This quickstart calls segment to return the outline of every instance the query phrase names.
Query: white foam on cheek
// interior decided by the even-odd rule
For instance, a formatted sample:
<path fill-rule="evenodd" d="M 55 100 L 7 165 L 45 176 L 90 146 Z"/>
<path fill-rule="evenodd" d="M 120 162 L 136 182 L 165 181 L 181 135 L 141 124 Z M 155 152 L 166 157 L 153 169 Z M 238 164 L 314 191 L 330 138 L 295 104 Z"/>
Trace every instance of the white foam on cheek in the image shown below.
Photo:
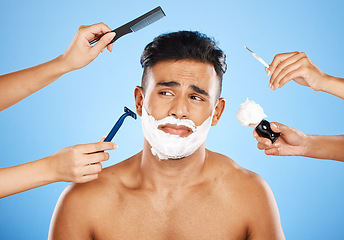
<path fill-rule="evenodd" d="M 142 126 L 144 135 L 146 139 L 150 144 L 152 146 L 151 150 L 153 155 L 157 155 L 161 160 L 168 159 L 178 159 L 186 157 L 190 155 L 196 151 L 205 141 L 209 130 L 211 125 L 212 119 L 213 114 L 200 125 L 201 126 L 196 127 L 193 121 L 185 119 L 180 120 L 170 116 L 165 118 L 161 120 L 155 120 L 153 116 L 149 116 L 144 106 L 143 108 L 142 115 Z M 184 125 L 192 129 L 194 131 L 187 137 L 181 137 L 178 135 L 174 135 L 170 134 L 158 129 L 158 126 L 163 125 L 168 123 L 171 124 Z"/>

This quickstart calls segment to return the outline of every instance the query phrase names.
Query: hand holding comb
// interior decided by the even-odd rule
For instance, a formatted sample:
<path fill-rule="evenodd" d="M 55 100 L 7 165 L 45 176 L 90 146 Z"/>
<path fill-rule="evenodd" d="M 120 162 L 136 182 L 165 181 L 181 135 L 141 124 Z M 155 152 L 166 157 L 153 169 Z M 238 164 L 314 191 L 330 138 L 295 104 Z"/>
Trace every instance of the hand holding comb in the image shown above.
<path fill-rule="evenodd" d="M 139 30 L 159 20 L 165 16 L 166 16 L 161 7 L 159 5 L 158 7 L 135 19 L 111 31 L 116 33 L 115 37 L 112 40 L 108 45 L 111 44 L 118 39 L 123 36 L 129 33 L 138 31 Z M 106 34 L 107 33 L 104 33 L 96 38 L 90 42 L 90 45 L 92 45 L 99 41 L 102 36 Z"/>

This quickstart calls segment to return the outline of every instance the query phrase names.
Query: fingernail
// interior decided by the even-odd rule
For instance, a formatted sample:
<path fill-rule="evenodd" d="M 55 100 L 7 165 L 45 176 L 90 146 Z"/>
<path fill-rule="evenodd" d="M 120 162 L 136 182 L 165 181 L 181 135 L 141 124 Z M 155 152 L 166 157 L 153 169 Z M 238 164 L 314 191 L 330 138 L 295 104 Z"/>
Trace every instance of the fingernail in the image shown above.
<path fill-rule="evenodd" d="M 279 88 L 279 84 L 277 84 L 276 88 Z"/>
<path fill-rule="evenodd" d="M 271 123 L 271 126 L 275 128 L 278 128 L 276 124 L 275 123 Z"/>
<path fill-rule="evenodd" d="M 270 76 L 271 75 L 271 71 L 269 70 L 268 69 L 267 75 Z"/>
<path fill-rule="evenodd" d="M 116 33 L 115 32 L 111 32 L 107 34 L 106 33 L 106 37 L 109 39 L 113 39 L 115 37 Z"/>
<path fill-rule="evenodd" d="M 269 88 L 272 89 L 272 86 L 270 82 L 269 84 Z"/>
<path fill-rule="evenodd" d="M 117 145 L 113 143 L 113 149 L 115 149 L 119 147 Z"/>

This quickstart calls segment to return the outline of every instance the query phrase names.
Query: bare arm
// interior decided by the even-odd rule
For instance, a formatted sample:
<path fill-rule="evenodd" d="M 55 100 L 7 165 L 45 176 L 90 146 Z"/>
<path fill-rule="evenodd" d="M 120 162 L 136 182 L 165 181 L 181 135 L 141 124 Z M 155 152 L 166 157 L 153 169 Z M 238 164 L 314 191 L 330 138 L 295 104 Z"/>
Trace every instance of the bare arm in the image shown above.
<path fill-rule="evenodd" d="M 64 54 L 48 62 L 26 69 L 6 74 L 0 76 L 0 111 L 1 111 L 11 106 L 37 91 L 53 82 L 66 73 L 83 67 L 87 65 L 97 57 L 104 49 L 114 36 L 114 33 L 104 35 L 98 43 L 93 47 L 90 46 L 89 41 L 101 34 L 112 30 L 102 22 L 91 26 L 81 26 L 79 29 L 70 45 Z M 112 45 L 109 45 L 107 50 L 112 51 Z"/>
<path fill-rule="evenodd" d="M 102 169 L 101 162 L 109 159 L 109 154 L 104 152 L 97 153 L 97 151 L 111 150 L 116 148 L 117 146 L 110 142 L 100 142 L 74 146 L 65 148 L 50 156 L 39 160 L 16 166 L 4 168 L 0 169 L 0 198 L 1 198 L 54 182 L 62 181 L 71 182 L 76 182 L 81 183 L 90 181 L 98 178 L 98 174 Z"/>
<path fill-rule="evenodd" d="M 270 88 L 274 90 L 282 87 L 289 81 L 293 80 L 299 84 L 310 87 L 316 91 L 323 91 L 334 95 L 340 98 L 344 99 L 344 79 L 331 76 L 326 74 L 317 67 L 308 57 L 305 53 L 292 52 L 290 53 L 284 53 L 276 55 L 270 65 L 266 70 L 271 77 L 270 80 Z"/>
<path fill-rule="evenodd" d="M 344 135 L 309 135 L 305 134 L 298 130 L 276 122 L 271 123 L 272 130 L 276 132 L 282 132 L 280 137 L 273 145 L 268 139 L 259 137 L 257 133 L 254 130 L 254 136 L 258 142 L 257 147 L 261 150 L 265 150 L 265 154 L 269 155 L 282 156 L 301 156 L 322 159 L 326 159 L 340 161 L 344 162 Z"/>
<path fill-rule="evenodd" d="M 248 233 L 248 240 L 283 240 L 285 239 L 281 224 L 280 217 L 277 205 L 275 199 L 271 190 L 267 183 L 258 174 L 253 177 L 254 182 L 251 183 L 249 189 L 251 196 L 250 198 L 252 202 L 251 205 L 252 208 L 249 213 L 250 219 Z"/>
<path fill-rule="evenodd" d="M 57 203 L 51 220 L 48 239 L 51 240 L 83 240 L 92 239 L 90 228 L 90 217 L 92 214 L 88 213 L 91 209 L 91 206 L 97 203 L 92 203 L 86 204 L 81 197 L 80 192 L 77 185 L 71 184 L 73 185 L 68 186 L 61 195 Z"/>

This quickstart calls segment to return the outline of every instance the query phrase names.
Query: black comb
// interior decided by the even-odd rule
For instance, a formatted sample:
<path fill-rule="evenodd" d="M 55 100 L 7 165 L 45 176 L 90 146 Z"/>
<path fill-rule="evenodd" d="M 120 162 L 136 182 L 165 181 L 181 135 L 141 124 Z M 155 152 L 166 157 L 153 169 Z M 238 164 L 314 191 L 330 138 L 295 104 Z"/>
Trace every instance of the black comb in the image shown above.
<path fill-rule="evenodd" d="M 138 31 L 139 30 L 157 21 L 166 16 L 161 7 L 159 6 L 154 9 L 139 17 L 111 31 L 116 33 L 116 35 L 108 45 L 112 43 L 121 37 L 129 33 Z M 106 34 L 106 32 L 90 42 L 91 45 L 99 41 L 102 36 Z"/>

